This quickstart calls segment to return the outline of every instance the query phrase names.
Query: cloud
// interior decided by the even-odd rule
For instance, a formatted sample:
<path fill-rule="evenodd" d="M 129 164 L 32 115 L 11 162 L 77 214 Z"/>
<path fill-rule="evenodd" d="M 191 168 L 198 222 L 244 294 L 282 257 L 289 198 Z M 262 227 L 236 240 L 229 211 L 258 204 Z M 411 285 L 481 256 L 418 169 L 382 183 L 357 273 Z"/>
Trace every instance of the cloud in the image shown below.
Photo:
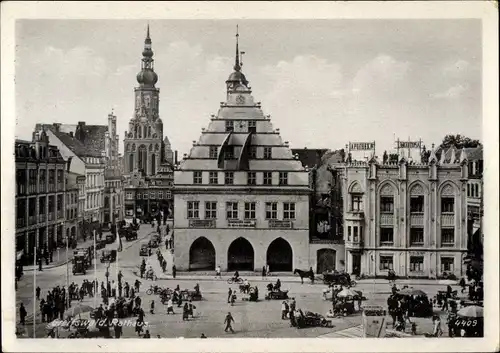
<path fill-rule="evenodd" d="M 467 85 L 458 84 L 448 88 L 446 91 L 432 94 L 431 93 L 431 97 L 435 99 L 450 99 L 448 100 L 456 99 L 460 97 L 466 92 L 467 92 L 469 88 L 468 85 Z"/>

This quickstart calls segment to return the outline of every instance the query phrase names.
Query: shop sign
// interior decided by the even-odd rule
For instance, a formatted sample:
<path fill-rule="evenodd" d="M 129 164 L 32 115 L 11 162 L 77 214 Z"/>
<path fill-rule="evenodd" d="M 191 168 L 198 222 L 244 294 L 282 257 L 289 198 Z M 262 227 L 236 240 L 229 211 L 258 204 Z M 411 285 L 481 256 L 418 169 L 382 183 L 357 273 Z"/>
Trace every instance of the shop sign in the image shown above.
<path fill-rule="evenodd" d="M 215 228 L 215 220 L 209 219 L 210 220 L 191 219 L 193 220 L 189 220 L 189 228 Z"/>
<path fill-rule="evenodd" d="M 244 219 L 246 220 L 228 220 L 228 227 L 233 228 L 239 228 L 256 227 L 256 221 L 254 220 L 250 220 Z"/>
<path fill-rule="evenodd" d="M 269 228 L 288 229 L 293 228 L 293 222 L 289 220 L 269 220 Z"/>

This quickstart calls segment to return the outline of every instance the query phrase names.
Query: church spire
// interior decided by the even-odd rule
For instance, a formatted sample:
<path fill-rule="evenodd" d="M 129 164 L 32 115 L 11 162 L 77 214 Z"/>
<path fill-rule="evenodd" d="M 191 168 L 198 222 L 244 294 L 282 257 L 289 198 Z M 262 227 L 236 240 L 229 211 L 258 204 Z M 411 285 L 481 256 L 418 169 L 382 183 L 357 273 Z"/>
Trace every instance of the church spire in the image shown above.
<path fill-rule="evenodd" d="M 240 54 L 239 49 L 239 40 L 238 42 L 239 36 L 238 26 L 237 24 L 236 39 L 236 46 L 235 63 L 234 70 L 239 72 L 241 69 L 240 61 L 239 58 Z"/>
<path fill-rule="evenodd" d="M 154 54 L 152 50 L 152 40 L 151 42 L 149 23 L 147 26 L 146 37 L 144 43 L 144 48 L 142 53 L 143 57 L 141 61 L 142 61 L 141 70 L 137 76 L 137 80 L 141 85 L 152 86 L 157 82 L 158 78 L 154 70 L 154 61 L 153 56 Z"/>

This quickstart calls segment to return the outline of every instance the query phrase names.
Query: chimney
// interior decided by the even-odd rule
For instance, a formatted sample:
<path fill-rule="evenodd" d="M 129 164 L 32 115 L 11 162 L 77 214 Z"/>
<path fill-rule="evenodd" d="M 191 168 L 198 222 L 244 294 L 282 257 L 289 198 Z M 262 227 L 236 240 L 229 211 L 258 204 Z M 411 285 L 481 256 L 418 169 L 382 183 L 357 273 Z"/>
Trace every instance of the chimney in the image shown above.
<path fill-rule="evenodd" d="M 53 123 L 54 129 L 55 127 L 56 132 L 60 132 L 60 129 L 61 123 Z"/>
<path fill-rule="evenodd" d="M 178 163 L 178 153 L 177 149 L 174 153 L 174 165 L 177 165 Z"/>
<path fill-rule="evenodd" d="M 73 131 L 70 131 L 69 133 L 70 137 L 74 138 L 72 137 L 74 137 Z"/>
<path fill-rule="evenodd" d="M 85 127 L 86 123 L 83 121 L 79 121 L 78 124 L 79 127 Z"/>

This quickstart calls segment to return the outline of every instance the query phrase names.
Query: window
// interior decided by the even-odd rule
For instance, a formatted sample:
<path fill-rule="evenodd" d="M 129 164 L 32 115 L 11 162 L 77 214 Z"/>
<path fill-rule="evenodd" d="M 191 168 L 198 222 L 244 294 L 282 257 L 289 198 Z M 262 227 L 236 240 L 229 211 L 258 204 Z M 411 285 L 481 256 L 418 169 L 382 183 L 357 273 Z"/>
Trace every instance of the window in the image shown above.
<path fill-rule="evenodd" d="M 411 256 L 410 259 L 410 271 L 413 272 L 422 272 L 423 270 L 423 266 L 424 258 L 421 256 Z"/>
<path fill-rule="evenodd" d="M 355 226 L 353 228 L 353 240 L 354 242 L 358 242 L 359 241 L 358 228 L 359 227 Z"/>
<path fill-rule="evenodd" d="M 247 202 L 245 203 L 245 207 L 244 218 L 247 219 L 256 219 L 256 203 L 254 202 Z"/>
<path fill-rule="evenodd" d="M 424 229 L 422 228 L 410 228 L 410 246 L 423 246 L 424 244 Z"/>
<path fill-rule="evenodd" d="M 247 184 L 250 185 L 256 185 L 256 172 L 248 172 L 247 175 Z"/>
<path fill-rule="evenodd" d="M 63 188 L 64 183 L 63 182 L 63 170 L 58 170 L 57 172 L 57 176 L 58 190 L 62 190 Z"/>
<path fill-rule="evenodd" d="M 264 172 L 263 175 L 263 185 L 272 185 L 272 172 Z"/>
<path fill-rule="evenodd" d="M 209 184 L 218 184 L 218 172 L 209 172 Z"/>
<path fill-rule="evenodd" d="M 253 120 L 254 121 L 248 121 L 248 132 L 251 133 L 256 133 L 256 124 L 257 122 Z"/>
<path fill-rule="evenodd" d="M 45 196 L 41 196 L 39 199 L 39 214 L 41 215 L 45 215 L 46 211 L 46 198 Z M 43 220 L 42 221 L 43 223 Z"/>
<path fill-rule="evenodd" d="M 475 189 L 475 193 L 474 197 L 476 198 L 479 198 L 480 197 L 479 190 L 479 185 L 477 184 L 474 185 Z"/>
<path fill-rule="evenodd" d="M 232 132 L 234 129 L 234 122 L 231 120 L 229 120 L 225 122 L 226 133 L 227 132 Z"/>
<path fill-rule="evenodd" d="M 158 199 L 163 199 L 163 191 L 158 191 Z"/>
<path fill-rule="evenodd" d="M 262 158 L 267 159 L 271 159 L 272 157 L 272 148 L 270 147 L 264 147 L 264 157 Z"/>
<path fill-rule="evenodd" d="M 197 171 L 193 172 L 193 184 L 202 184 L 202 172 L 200 171 Z"/>
<path fill-rule="evenodd" d="M 172 195 L 171 196 L 171 191 L 169 190 L 165 192 L 165 198 L 167 199 L 171 199 Z"/>
<path fill-rule="evenodd" d="M 255 146 L 251 146 L 250 149 L 250 158 L 253 159 L 257 159 L 257 147 Z"/>
<path fill-rule="evenodd" d="M 391 195 L 391 197 L 381 197 L 380 204 L 382 214 L 383 213 L 393 213 L 394 211 L 394 199 Z"/>
<path fill-rule="evenodd" d="M 210 202 L 205 202 L 205 219 L 216 219 L 217 217 L 217 202 L 208 201 Z"/>
<path fill-rule="evenodd" d="M 153 192 L 150 192 L 150 199 L 155 199 L 155 192 L 151 191 Z"/>
<path fill-rule="evenodd" d="M 288 172 L 279 172 L 279 185 L 288 185 Z"/>
<path fill-rule="evenodd" d="M 291 203 L 285 202 L 283 205 L 283 219 L 286 220 L 295 219 L 295 203 Z"/>
<path fill-rule="evenodd" d="M 467 197 L 471 197 L 471 185 L 469 184 L 467 184 Z"/>
<path fill-rule="evenodd" d="M 187 218 L 190 219 L 199 219 L 199 201 L 188 201 L 187 204 Z"/>
<path fill-rule="evenodd" d="M 454 198 L 452 197 L 442 197 L 441 200 L 441 212 L 444 213 L 453 213 L 454 211 Z"/>
<path fill-rule="evenodd" d="M 392 228 L 386 227 L 388 228 L 381 228 L 380 231 L 380 243 L 389 245 L 393 243 L 393 238 L 394 232 L 393 228 Z"/>
<path fill-rule="evenodd" d="M 136 196 L 137 199 L 142 199 L 142 195 L 139 191 Z"/>
<path fill-rule="evenodd" d="M 210 146 L 209 149 L 209 158 L 214 159 L 216 159 L 218 155 L 218 147 L 216 146 Z"/>
<path fill-rule="evenodd" d="M 28 171 L 28 192 L 30 193 L 34 193 L 36 192 L 37 182 L 37 174 L 36 170 L 30 169 Z"/>
<path fill-rule="evenodd" d="M 224 183 L 227 185 L 233 185 L 234 183 L 234 172 L 225 172 L 225 176 Z"/>
<path fill-rule="evenodd" d="M 226 218 L 229 219 L 238 219 L 238 203 L 236 202 L 227 202 L 226 205 Z"/>
<path fill-rule="evenodd" d="M 234 159 L 234 146 L 226 146 L 226 148 L 224 156 L 226 160 Z"/>
<path fill-rule="evenodd" d="M 454 233 L 455 229 L 453 228 L 442 228 L 441 231 L 441 246 L 453 246 L 454 244 Z"/>
<path fill-rule="evenodd" d="M 350 241 L 351 239 L 351 228 L 353 227 L 349 226 L 347 228 L 347 240 Z"/>
<path fill-rule="evenodd" d="M 277 219 L 277 203 L 273 202 L 267 202 L 265 205 L 265 209 L 266 215 L 265 213 L 265 218 L 269 220 L 270 219 Z"/>
<path fill-rule="evenodd" d="M 46 190 L 46 170 L 43 169 L 39 171 L 39 188 L 40 192 L 45 192 Z"/>
<path fill-rule="evenodd" d="M 454 258 L 452 257 L 441 257 L 441 270 L 442 272 L 447 271 L 453 272 L 454 270 Z"/>
<path fill-rule="evenodd" d="M 424 211 L 424 196 L 412 196 L 410 199 L 410 213 L 423 213 Z"/>
<path fill-rule="evenodd" d="M 352 207 L 352 211 L 362 211 L 363 207 L 362 199 L 362 195 L 360 194 L 351 194 Z"/>
<path fill-rule="evenodd" d="M 392 270 L 393 268 L 393 257 L 391 256 L 380 256 L 380 270 Z"/>
<path fill-rule="evenodd" d="M 24 169 L 20 169 L 16 171 L 16 175 L 17 191 L 18 194 L 24 194 L 26 191 L 26 170 Z"/>

